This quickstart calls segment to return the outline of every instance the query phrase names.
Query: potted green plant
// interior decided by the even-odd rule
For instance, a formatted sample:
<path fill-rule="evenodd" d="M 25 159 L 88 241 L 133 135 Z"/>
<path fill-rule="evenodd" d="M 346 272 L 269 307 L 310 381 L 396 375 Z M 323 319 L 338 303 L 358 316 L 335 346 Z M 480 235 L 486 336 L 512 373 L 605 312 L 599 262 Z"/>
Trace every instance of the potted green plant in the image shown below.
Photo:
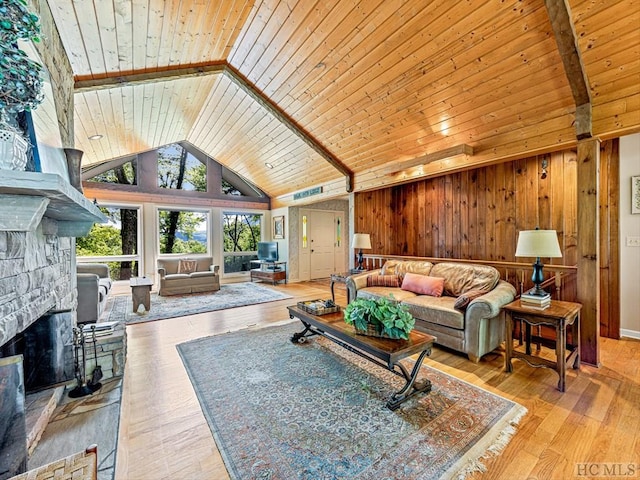
<path fill-rule="evenodd" d="M 394 300 L 392 294 L 388 297 L 380 297 L 375 299 L 365 298 L 358 298 L 349 303 L 344 312 L 344 318 L 346 323 L 354 326 L 356 333 L 394 339 L 408 339 L 409 335 L 415 324 L 415 320 L 405 306 Z"/>
<path fill-rule="evenodd" d="M 43 100 L 42 89 L 42 67 L 39 63 L 29 59 L 26 53 L 18 47 L 18 39 L 26 40 L 39 41 L 40 29 L 37 16 L 29 11 L 25 0 L 4 0 L 0 6 L 0 167 L 12 169 L 23 169 L 27 159 L 28 143 L 21 133 L 11 122 L 17 113 L 35 108 Z"/>

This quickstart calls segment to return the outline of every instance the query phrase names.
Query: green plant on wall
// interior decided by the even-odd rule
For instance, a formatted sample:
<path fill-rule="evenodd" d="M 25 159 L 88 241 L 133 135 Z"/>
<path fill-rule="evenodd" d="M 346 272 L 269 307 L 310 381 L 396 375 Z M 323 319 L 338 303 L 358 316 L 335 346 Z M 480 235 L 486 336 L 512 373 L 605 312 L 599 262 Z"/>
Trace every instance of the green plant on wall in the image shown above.
<path fill-rule="evenodd" d="M 17 40 L 25 40 L 40 41 L 40 29 L 37 16 L 29 11 L 25 0 L 3 0 L 0 6 L 0 123 L 5 123 L 10 119 L 7 117 L 26 110 L 31 110 L 41 103 L 43 98 L 42 89 L 42 67 L 39 63 L 29 59 L 26 53 L 18 47 Z"/>

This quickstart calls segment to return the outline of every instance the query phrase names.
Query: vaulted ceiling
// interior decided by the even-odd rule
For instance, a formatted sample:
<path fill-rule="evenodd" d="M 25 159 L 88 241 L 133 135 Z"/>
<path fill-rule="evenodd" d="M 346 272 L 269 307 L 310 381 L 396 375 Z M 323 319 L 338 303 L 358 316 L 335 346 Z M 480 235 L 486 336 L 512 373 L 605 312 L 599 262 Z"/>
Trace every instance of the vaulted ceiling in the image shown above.
<path fill-rule="evenodd" d="M 588 118 L 593 136 L 609 138 L 640 130 L 640 4 L 635 0 L 434 0 L 110 0 L 48 0 L 75 77 L 75 143 L 84 153 L 85 166 L 185 140 L 269 193 L 275 206 L 295 203 L 292 193 L 322 186 L 318 200 L 457 170 L 570 147 L 576 145 L 576 77 L 583 76 L 592 114 Z M 555 18 L 554 5 L 567 3 L 573 30 Z M 576 52 L 556 41 L 567 34 Z M 94 134 L 103 135 L 99 140 L 88 140 Z"/>

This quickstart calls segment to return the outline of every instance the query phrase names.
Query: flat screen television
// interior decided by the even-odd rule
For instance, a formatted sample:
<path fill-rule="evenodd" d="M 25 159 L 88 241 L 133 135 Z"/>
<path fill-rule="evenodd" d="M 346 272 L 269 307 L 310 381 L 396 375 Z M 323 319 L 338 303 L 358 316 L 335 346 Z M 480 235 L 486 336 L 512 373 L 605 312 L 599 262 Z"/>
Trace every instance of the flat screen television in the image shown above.
<path fill-rule="evenodd" d="M 257 252 L 258 260 L 270 262 L 278 261 L 279 258 L 278 253 L 278 242 L 258 242 L 258 248 Z"/>

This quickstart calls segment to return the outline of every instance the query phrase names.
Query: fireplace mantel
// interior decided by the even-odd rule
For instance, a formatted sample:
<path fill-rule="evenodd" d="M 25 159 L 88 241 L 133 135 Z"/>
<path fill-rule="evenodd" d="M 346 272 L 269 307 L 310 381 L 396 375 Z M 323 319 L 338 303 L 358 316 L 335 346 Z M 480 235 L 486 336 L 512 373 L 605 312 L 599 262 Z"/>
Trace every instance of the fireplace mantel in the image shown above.
<path fill-rule="evenodd" d="M 108 220 L 95 205 L 58 174 L 7 170 L 3 170 L 0 176 L 0 231 L 34 231 L 38 226 L 43 216 L 56 220 L 58 226 L 57 235 L 63 237 L 81 237 L 87 235 L 94 223 L 104 223 Z"/>

